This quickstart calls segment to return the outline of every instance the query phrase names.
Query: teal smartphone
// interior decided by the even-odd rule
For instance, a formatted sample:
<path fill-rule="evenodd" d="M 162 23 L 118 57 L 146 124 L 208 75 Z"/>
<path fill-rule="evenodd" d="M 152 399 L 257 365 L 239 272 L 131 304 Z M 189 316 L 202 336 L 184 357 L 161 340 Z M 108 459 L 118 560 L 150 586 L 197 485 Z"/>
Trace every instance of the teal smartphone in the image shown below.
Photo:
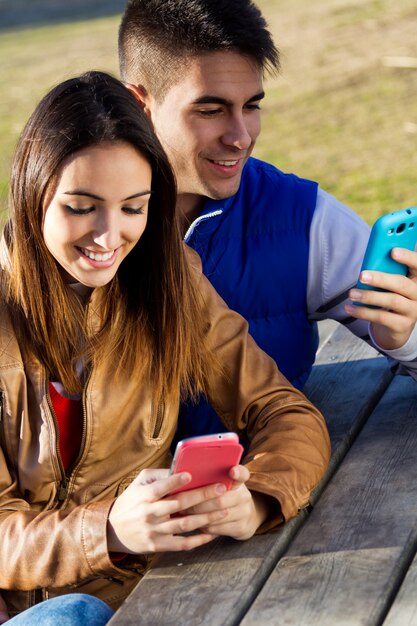
<path fill-rule="evenodd" d="M 391 258 L 391 252 L 394 247 L 400 247 L 415 250 L 417 243 L 417 207 L 409 207 L 411 208 L 402 209 L 380 217 L 373 225 L 368 243 L 361 268 L 361 272 L 364 270 L 372 270 L 394 274 L 407 275 L 408 269 L 406 265 L 398 262 Z M 362 289 L 382 291 L 382 289 L 363 284 L 358 280 L 356 287 Z M 353 303 L 355 304 L 364 305 L 361 303 Z"/>

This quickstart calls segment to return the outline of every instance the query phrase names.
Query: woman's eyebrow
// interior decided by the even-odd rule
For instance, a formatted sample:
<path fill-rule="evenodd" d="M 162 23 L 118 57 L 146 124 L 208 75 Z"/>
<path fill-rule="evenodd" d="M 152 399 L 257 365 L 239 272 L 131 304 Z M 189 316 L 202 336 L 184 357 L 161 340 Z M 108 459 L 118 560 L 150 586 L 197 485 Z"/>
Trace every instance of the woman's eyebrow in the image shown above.
<path fill-rule="evenodd" d="M 101 201 L 105 201 L 104 198 L 90 192 L 80 189 L 75 190 L 71 190 L 64 192 L 64 195 L 79 196 L 87 197 Z M 152 190 L 146 190 L 134 194 L 127 197 L 121 201 L 125 201 L 133 199 L 139 197 L 152 194 Z"/>
<path fill-rule="evenodd" d="M 152 190 L 148 190 L 140 192 L 139 192 L 128 197 L 123 200 L 125 201 L 139 197 L 143 196 L 150 195 L 152 194 Z"/>
<path fill-rule="evenodd" d="M 97 200 L 104 201 L 104 198 L 92 193 L 81 189 L 73 190 L 66 191 L 63 195 L 79 196 L 83 196 L 92 198 Z"/>

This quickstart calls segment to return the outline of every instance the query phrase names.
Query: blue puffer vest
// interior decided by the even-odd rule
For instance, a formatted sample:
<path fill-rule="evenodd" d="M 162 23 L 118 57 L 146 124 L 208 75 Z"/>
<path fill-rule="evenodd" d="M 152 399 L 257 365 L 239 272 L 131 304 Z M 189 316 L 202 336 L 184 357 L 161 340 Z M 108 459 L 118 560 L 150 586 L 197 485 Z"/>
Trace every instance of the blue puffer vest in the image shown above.
<path fill-rule="evenodd" d="M 311 370 L 318 344 L 317 326 L 308 322 L 306 299 L 310 225 L 316 204 L 317 184 L 280 171 L 267 163 L 251 158 L 245 166 L 237 194 L 225 200 L 208 200 L 201 215 L 191 226 L 185 237 L 185 242 L 198 252 L 202 260 L 204 273 L 228 305 L 248 320 L 250 332 L 260 347 L 274 359 L 282 373 L 298 388 L 302 387 Z M 182 407 L 177 435 L 177 439 L 224 430 L 224 426 L 203 397 L 198 405 Z"/>

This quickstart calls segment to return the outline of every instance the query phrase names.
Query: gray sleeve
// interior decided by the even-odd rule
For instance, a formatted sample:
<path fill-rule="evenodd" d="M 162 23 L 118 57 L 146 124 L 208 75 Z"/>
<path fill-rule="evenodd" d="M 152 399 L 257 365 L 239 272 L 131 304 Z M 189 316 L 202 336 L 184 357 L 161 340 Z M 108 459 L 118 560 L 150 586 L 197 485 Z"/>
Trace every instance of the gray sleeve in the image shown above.
<path fill-rule="evenodd" d="M 371 339 L 368 322 L 354 319 L 345 312 L 344 305 L 349 299 L 348 292 L 357 282 L 370 231 L 370 227 L 355 213 L 319 187 L 316 207 L 311 224 L 307 294 L 307 303 L 309 319 L 317 321 L 325 319 L 333 319 L 345 325 L 350 331 L 388 356 L 393 365 L 401 364 L 417 380 L 417 328 L 413 332 L 406 345 L 394 351 L 385 352 Z"/>

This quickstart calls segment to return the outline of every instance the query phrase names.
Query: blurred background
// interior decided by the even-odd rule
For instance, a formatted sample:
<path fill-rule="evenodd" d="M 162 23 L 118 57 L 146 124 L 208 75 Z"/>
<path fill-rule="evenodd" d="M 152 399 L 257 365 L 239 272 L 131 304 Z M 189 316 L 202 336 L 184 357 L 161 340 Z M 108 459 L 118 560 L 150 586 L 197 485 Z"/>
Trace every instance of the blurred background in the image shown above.
<path fill-rule="evenodd" d="M 282 68 L 280 76 L 266 79 L 267 96 L 263 104 L 263 129 L 254 155 L 266 159 L 282 169 L 318 181 L 322 187 L 350 206 L 371 223 L 381 214 L 417 204 L 417 2 L 412 0 L 258 0 L 281 53 Z M 0 209 L 4 218 L 7 208 L 7 183 L 12 155 L 18 135 L 40 97 L 56 83 L 88 69 L 101 69 L 118 75 L 117 48 L 117 29 L 125 0 L 0 0 Z"/>

